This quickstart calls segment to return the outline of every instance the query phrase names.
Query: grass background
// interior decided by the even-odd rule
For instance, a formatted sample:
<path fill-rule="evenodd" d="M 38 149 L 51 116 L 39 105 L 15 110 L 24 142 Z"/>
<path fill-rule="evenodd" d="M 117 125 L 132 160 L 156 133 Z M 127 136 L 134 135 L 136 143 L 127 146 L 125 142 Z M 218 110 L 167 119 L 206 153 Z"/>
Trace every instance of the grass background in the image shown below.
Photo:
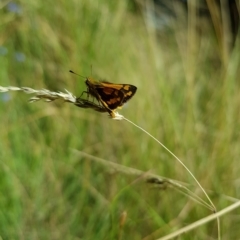
<path fill-rule="evenodd" d="M 239 48 L 238 38 L 231 51 L 226 39 L 230 36 L 220 23 L 212 29 L 206 19 L 199 19 L 194 5 L 189 7 L 188 17 L 179 11 L 181 17 L 167 28 L 157 32 L 146 19 L 141 9 L 129 1 L 75 1 L 22 1 L 17 2 L 15 10 L 9 7 L 9 2 L 2 0 L 0 8 L 1 27 L 0 44 L 0 78 L 2 86 L 27 86 L 37 89 L 46 88 L 53 91 L 63 91 L 65 88 L 79 96 L 86 87 L 82 79 L 70 74 L 69 69 L 98 80 L 103 79 L 111 82 L 132 84 L 138 87 L 137 93 L 121 111 L 123 115 L 150 132 L 178 156 L 187 165 L 210 195 L 218 211 L 232 203 L 226 196 L 239 198 L 240 115 Z M 0 239 L 156 239 L 210 214 L 209 210 L 205 209 L 173 189 L 159 190 L 141 181 L 133 184 L 137 177 L 118 173 L 73 151 L 75 149 L 109 161 L 144 171 L 151 171 L 159 175 L 190 183 L 192 191 L 198 191 L 196 185 L 191 178 L 175 159 L 146 135 L 125 121 L 111 121 L 106 115 L 59 102 L 49 104 L 42 102 L 31 104 L 27 103 L 28 95 L 13 92 L 0 94 L 0 120 L 1 124 L 0 147 Z M 239 235 L 240 212 L 238 210 L 221 218 L 222 239 L 237 239 Z M 218 235 L 215 221 L 181 236 L 180 239 L 213 239 Z M 119 229 L 119 217 L 123 212 L 127 212 L 127 218 L 123 229 Z"/>

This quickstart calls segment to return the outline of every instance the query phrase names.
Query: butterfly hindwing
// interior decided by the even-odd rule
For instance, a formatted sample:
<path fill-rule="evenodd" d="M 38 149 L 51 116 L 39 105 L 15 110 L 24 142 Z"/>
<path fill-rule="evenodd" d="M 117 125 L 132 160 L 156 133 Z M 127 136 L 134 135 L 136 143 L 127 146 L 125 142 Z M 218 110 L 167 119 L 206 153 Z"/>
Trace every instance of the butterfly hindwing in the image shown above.
<path fill-rule="evenodd" d="M 95 89 L 99 96 L 101 101 L 105 104 L 103 105 L 107 105 L 108 108 L 112 110 L 117 109 L 120 105 L 121 107 L 124 97 L 124 93 L 116 89 L 109 87 L 96 87 Z"/>

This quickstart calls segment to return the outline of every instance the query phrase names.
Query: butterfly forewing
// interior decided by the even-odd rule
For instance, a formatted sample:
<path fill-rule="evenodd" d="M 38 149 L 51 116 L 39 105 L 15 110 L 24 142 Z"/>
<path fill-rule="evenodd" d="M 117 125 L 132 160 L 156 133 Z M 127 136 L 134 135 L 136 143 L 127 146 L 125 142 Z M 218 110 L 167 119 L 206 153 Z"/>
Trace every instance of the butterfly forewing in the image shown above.
<path fill-rule="evenodd" d="M 126 85 L 128 84 L 124 85 L 122 89 L 121 90 L 123 93 L 124 91 L 124 98 L 122 102 L 122 105 L 121 106 L 133 97 L 136 92 L 137 88 L 138 87 L 131 85 Z"/>
<path fill-rule="evenodd" d="M 106 82 L 101 82 L 101 84 L 103 85 L 95 87 L 97 88 L 100 95 L 101 96 L 102 96 L 103 98 L 104 94 L 112 96 L 112 98 L 121 98 L 121 102 L 120 99 L 116 99 L 109 102 L 110 103 L 115 103 L 114 106 L 116 107 L 120 107 L 130 99 L 132 98 L 135 93 L 137 89 L 138 88 L 134 86 L 129 84 L 115 84 Z M 100 90 L 101 88 L 104 89 L 103 91 Z M 108 96 L 109 99 L 110 96 Z M 118 105 L 118 106 L 115 105 L 119 104 Z M 123 93 L 123 98 L 122 96 Z M 104 90 L 106 89 L 106 91 Z M 111 89 L 113 90 L 110 90 Z"/>
<path fill-rule="evenodd" d="M 120 105 L 121 107 L 124 97 L 124 93 L 116 89 L 109 87 L 96 87 L 95 89 L 97 93 L 99 96 L 101 103 L 102 101 L 104 105 L 111 110 L 117 109 Z"/>

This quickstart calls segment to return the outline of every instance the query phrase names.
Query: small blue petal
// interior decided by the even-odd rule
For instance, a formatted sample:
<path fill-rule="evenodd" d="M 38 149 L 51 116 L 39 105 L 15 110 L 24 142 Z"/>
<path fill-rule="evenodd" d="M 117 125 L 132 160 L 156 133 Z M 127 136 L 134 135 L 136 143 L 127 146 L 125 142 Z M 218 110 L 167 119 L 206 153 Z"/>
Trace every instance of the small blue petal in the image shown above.
<path fill-rule="evenodd" d="M 8 53 L 8 49 L 2 46 L 0 46 L 0 55 L 4 56 L 5 55 Z"/>
<path fill-rule="evenodd" d="M 11 99 L 11 95 L 10 94 L 5 92 L 6 93 L 1 93 L 1 99 L 0 97 L 1 102 L 7 102 Z"/>
<path fill-rule="evenodd" d="M 14 2 L 11 2 L 7 4 L 7 8 L 9 12 L 11 12 L 21 14 L 22 13 L 22 9 L 19 4 L 18 4 Z"/>
<path fill-rule="evenodd" d="M 19 62 L 24 62 L 26 58 L 24 54 L 20 52 L 16 52 L 15 55 L 15 59 Z"/>

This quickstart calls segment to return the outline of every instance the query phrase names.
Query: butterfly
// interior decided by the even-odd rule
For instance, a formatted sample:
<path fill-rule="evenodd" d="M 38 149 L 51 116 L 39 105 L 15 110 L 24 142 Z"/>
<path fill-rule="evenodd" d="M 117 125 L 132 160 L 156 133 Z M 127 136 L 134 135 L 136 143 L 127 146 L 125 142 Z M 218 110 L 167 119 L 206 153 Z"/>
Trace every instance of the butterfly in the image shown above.
<path fill-rule="evenodd" d="M 77 99 L 78 105 L 76 106 L 80 106 L 84 108 L 91 108 L 95 110 L 100 112 L 104 112 L 104 111 L 109 113 L 111 117 L 115 117 L 115 111 L 119 108 L 120 108 L 128 101 L 133 97 L 136 92 L 137 88 L 136 86 L 128 84 L 118 84 L 112 83 L 105 81 L 96 81 L 91 78 L 86 78 L 87 91 L 84 91 L 81 96 Z M 93 101 L 89 101 L 89 96 L 91 96 L 96 99 L 100 104 L 96 105 Z M 81 97 L 85 92 L 87 95 L 87 100 Z M 70 72 L 75 74 L 77 74 L 72 71 L 70 69 Z"/>

